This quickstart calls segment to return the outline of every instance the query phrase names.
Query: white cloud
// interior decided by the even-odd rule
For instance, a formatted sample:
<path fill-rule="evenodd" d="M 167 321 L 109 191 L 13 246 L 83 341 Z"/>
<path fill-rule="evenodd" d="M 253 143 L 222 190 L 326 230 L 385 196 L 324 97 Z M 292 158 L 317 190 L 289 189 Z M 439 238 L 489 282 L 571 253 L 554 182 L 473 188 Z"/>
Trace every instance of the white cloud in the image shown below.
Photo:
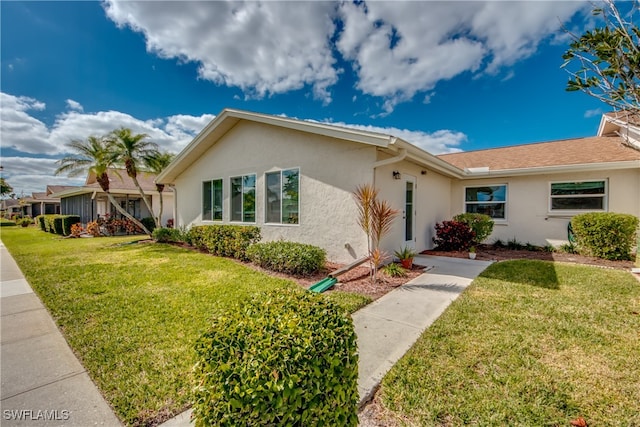
<path fill-rule="evenodd" d="M 45 104 L 34 99 L 22 96 L 18 97 L 6 94 L 0 92 L 0 133 L 2 136 L 2 144 L 3 148 L 14 148 L 29 153 L 39 153 L 56 152 L 58 148 L 49 143 L 48 138 L 48 130 L 45 124 L 28 113 L 30 110 L 40 111 L 45 109 Z"/>
<path fill-rule="evenodd" d="M 28 113 L 34 110 L 45 110 L 45 104 L 31 98 L 16 96 L 0 92 L 0 113 L 3 150 L 12 149 L 19 153 L 30 155 L 2 157 L 3 175 L 15 189 L 27 193 L 44 191 L 46 185 L 54 183 L 72 185 L 78 185 L 83 182 L 62 177 L 54 177 L 55 159 L 45 158 L 50 156 L 61 157 L 65 150 L 65 144 L 74 139 L 86 139 L 89 135 L 101 136 L 119 127 L 126 127 L 132 129 L 134 133 L 146 133 L 151 141 L 156 142 L 161 149 L 176 153 L 186 146 L 200 130 L 216 116 L 209 114 L 198 116 L 178 115 L 148 120 L 141 120 L 125 113 L 114 111 L 105 111 L 90 113 L 81 112 L 83 106 L 72 100 L 67 100 L 67 106 L 72 110 L 57 115 L 54 124 L 49 126 Z"/>
<path fill-rule="evenodd" d="M 602 115 L 603 114 L 603 110 L 600 108 L 595 108 L 597 109 L 592 109 L 585 111 L 584 116 L 585 118 L 589 118 L 598 116 L 598 117 Z"/>
<path fill-rule="evenodd" d="M 148 50 L 162 57 L 196 62 L 199 66 L 199 77 L 224 85 L 240 87 L 247 97 L 263 97 L 311 86 L 316 97 L 327 103 L 331 100 L 331 88 L 338 80 L 340 73 L 336 51 L 352 66 L 357 76 L 356 86 L 362 93 L 382 98 L 381 106 L 383 114 L 389 114 L 397 104 L 412 99 L 416 93 L 431 91 L 438 82 L 466 73 L 496 73 L 533 54 L 543 40 L 553 40 L 561 35 L 560 26 L 579 11 L 589 7 L 589 3 L 580 1 L 555 2 L 543 1 L 442 2 L 430 1 L 374 1 L 357 4 L 350 2 L 223 1 L 207 2 L 137 2 L 108 0 L 103 4 L 108 17 L 121 27 L 127 26 L 145 35 Z"/>
<path fill-rule="evenodd" d="M 67 107 L 71 110 L 82 112 L 84 111 L 83 106 L 78 102 L 71 99 L 67 99 L 66 101 Z"/>
<path fill-rule="evenodd" d="M 148 49 L 164 58 L 177 58 L 183 61 L 193 61 L 199 63 L 199 76 L 217 83 L 240 88 L 252 96 L 259 97 L 291 91 L 309 85 L 313 87 L 314 96 L 328 103 L 331 97 L 327 89 L 336 82 L 339 71 L 334 68 L 335 60 L 331 54 L 329 38 L 334 31 L 332 16 L 336 5 L 329 2 L 248 2 L 225 1 L 205 2 L 136 2 L 108 0 L 104 4 L 107 16 L 119 26 L 127 26 L 145 34 Z"/>
<path fill-rule="evenodd" d="M 336 125 L 366 131 L 392 135 L 402 139 L 432 154 L 440 154 L 463 151 L 459 147 L 468 140 L 467 136 L 461 132 L 449 130 L 440 130 L 430 133 L 422 131 L 416 131 L 391 127 L 382 127 L 367 125 L 358 125 L 342 123 L 332 123 Z"/>
<path fill-rule="evenodd" d="M 13 188 L 13 192 L 18 196 L 24 195 L 29 196 L 34 192 L 41 192 L 45 191 L 47 185 L 80 185 L 84 184 L 85 177 L 75 179 L 71 179 L 63 176 L 55 176 L 54 172 L 57 167 L 55 159 L 37 158 L 16 156 L 4 157 L 2 158 L 3 176 Z"/>

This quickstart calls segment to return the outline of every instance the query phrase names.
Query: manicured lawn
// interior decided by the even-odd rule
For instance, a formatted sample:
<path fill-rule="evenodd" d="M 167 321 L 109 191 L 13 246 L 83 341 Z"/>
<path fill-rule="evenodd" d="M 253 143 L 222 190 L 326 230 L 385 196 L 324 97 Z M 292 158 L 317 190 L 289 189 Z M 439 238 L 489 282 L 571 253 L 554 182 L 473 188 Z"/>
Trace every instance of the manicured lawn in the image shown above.
<path fill-rule="evenodd" d="M 591 425 L 640 425 L 640 333 L 640 283 L 627 273 L 591 267 L 523 260 L 497 263 L 488 268 L 433 325 L 384 379 L 381 390 L 382 403 L 402 424 L 426 426 L 441 425 L 568 425 L 571 420 L 582 417 Z"/>
<path fill-rule="evenodd" d="M 292 282 L 268 276 L 231 260 L 207 255 L 174 246 L 159 244 L 126 244 L 142 237 L 63 239 L 34 228 L 3 227 L 1 237 L 29 281 L 50 311 L 72 347 L 104 395 L 125 423 L 133 425 L 150 423 L 154 420 L 178 413 L 188 405 L 191 387 L 190 372 L 194 362 L 193 343 L 207 327 L 210 319 L 222 310 L 260 290 L 298 286 Z M 346 310 L 353 310 L 367 301 L 361 297 L 344 294 L 332 298 Z"/>

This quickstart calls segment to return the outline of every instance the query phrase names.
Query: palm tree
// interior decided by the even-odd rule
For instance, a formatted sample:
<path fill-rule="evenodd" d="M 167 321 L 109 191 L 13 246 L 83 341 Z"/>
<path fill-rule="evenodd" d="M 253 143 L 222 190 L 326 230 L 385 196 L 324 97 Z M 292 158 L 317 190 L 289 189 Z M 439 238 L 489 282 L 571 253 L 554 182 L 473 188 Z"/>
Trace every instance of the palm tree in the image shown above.
<path fill-rule="evenodd" d="M 164 152 L 157 152 L 144 158 L 144 163 L 147 169 L 152 173 L 158 175 L 167 167 L 174 157 L 174 153 Z M 159 194 L 159 212 L 155 219 L 157 227 L 161 227 L 161 220 L 163 212 L 163 191 L 165 187 L 165 184 L 156 183 L 156 188 Z"/>
<path fill-rule="evenodd" d="M 65 145 L 75 154 L 62 158 L 56 162 L 59 166 L 54 173 L 57 175 L 65 173 L 72 177 L 88 173 L 94 173 L 98 183 L 110 202 L 116 209 L 121 214 L 133 222 L 147 234 L 151 234 L 147 228 L 138 220 L 121 207 L 110 192 L 110 185 L 108 171 L 116 162 L 116 157 L 112 149 L 109 141 L 103 137 L 89 136 L 86 141 L 78 140 L 74 140 Z"/>
<path fill-rule="evenodd" d="M 113 131 L 107 136 L 112 146 L 117 163 L 123 163 L 128 175 L 132 180 L 138 191 L 149 212 L 153 215 L 153 210 L 144 192 L 137 179 L 137 175 L 144 158 L 151 156 L 158 152 L 158 148 L 157 144 L 147 140 L 148 134 L 133 134 L 131 129 L 122 127 Z"/>

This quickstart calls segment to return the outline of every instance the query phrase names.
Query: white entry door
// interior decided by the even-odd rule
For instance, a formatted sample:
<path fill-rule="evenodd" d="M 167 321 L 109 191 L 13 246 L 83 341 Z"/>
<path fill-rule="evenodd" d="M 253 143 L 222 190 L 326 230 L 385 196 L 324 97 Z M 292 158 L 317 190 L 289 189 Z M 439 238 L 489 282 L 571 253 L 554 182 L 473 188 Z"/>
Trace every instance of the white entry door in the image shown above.
<path fill-rule="evenodd" d="M 404 245 L 413 249 L 415 249 L 415 243 L 416 239 L 415 234 L 415 228 L 416 206 L 415 202 L 416 198 L 416 181 L 414 177 L 406 176 L 404 182 L 404 194 L 405 204 L 403 212 L 404 224 Z"/>

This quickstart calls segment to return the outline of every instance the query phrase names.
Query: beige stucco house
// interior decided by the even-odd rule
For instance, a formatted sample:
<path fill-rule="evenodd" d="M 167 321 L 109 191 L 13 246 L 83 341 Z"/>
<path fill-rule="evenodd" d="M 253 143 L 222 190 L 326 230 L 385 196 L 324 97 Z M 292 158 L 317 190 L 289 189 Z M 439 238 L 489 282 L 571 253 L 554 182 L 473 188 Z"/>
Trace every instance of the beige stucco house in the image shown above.
<path fill-rule="evenodd" d="M 482 212 L 491 215 L 497 223 L 488 241 L 513 239 L 538 245 L 557 244 L 567 240 L 567 225 L 572 215 L 587 211 L 616 211 L 640 216 L 640 152 L 627 144 L 638 140 L 619 136 L 628 126 L 612 116 L 605 115 L 596 137 L 435 156 L 397 137 L 319 123 L 228 109 L 222 111 L 175 159 L 156 181 L 173 187 L 176 225 L 187 227 L 198 224 L 248 224 L 260 226 L 264 240 L 289 240 L 313 244 L 325 248 L 331 261 L 348 262 L 366 254 L 366 238 L 357 224 L 357 209 L 351 193 L 359 184 L 372 183 L 380 190 L 379 194 L 401 212 L 382 246 L 388 253 L 407 245 L 419 251 L 431 248 L 435 224 L 462 212 Z"/>

